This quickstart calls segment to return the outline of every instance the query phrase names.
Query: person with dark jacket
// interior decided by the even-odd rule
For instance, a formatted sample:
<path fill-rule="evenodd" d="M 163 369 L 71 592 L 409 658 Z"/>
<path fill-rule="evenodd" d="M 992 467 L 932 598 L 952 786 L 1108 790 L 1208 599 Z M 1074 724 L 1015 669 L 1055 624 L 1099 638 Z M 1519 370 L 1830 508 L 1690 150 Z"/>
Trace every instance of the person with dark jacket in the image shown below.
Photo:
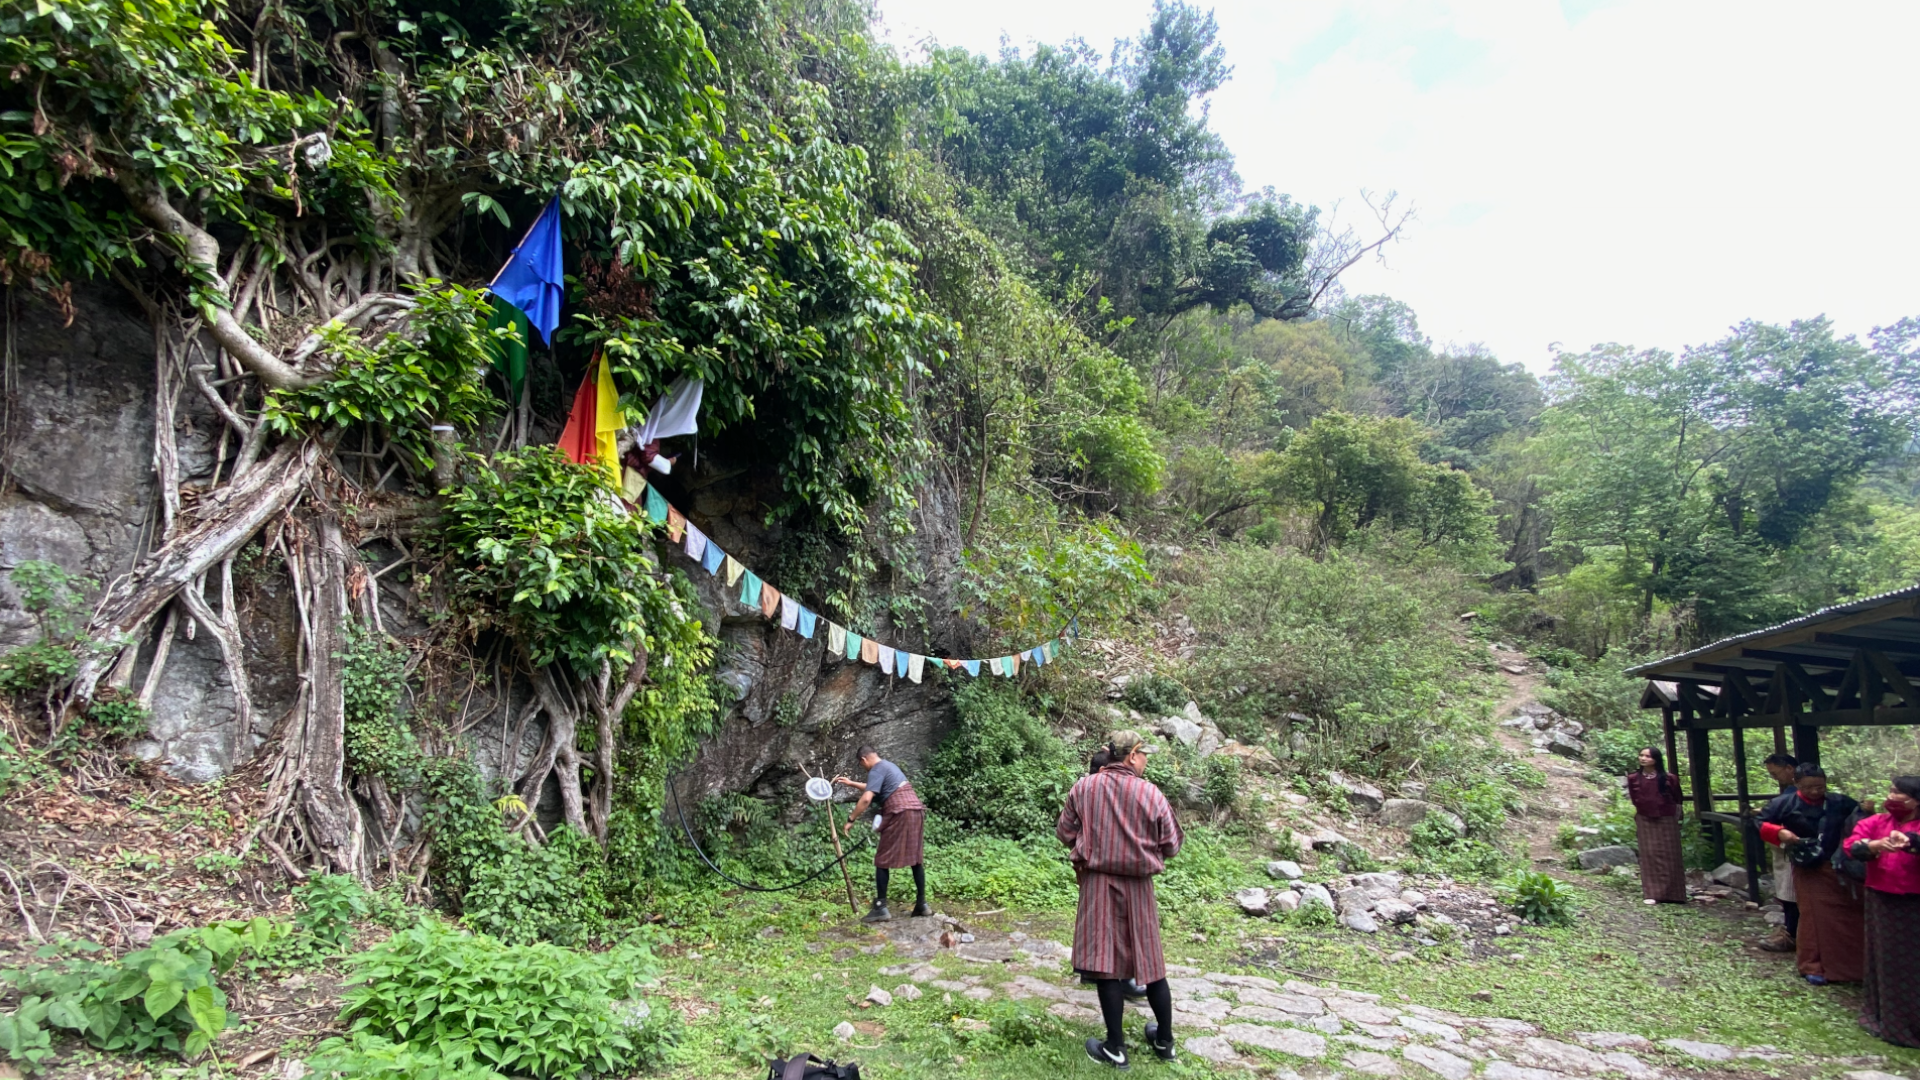
<path fill-rule="evenodd" d="M 1863 896 L 1853 883 L 1841 877 L 1832 862 L 1846 836 L 1847 820 L 1859 807 L 1854 798 L 1828 791 L 1826 773 L 1815 763 L 1803 762 L 1796 768 L 1797 789 L 1775 797 L 1762 812 L 1760 830 L 1762 841 L 1784 848 L 1793 864 L 1794 885 L 1801 913 L 1796 945 L 1797 968 L 1810 984 L 1821 985 L 1831 982 L 1859 982 L 1863 976 L 1865 945 Z"/>

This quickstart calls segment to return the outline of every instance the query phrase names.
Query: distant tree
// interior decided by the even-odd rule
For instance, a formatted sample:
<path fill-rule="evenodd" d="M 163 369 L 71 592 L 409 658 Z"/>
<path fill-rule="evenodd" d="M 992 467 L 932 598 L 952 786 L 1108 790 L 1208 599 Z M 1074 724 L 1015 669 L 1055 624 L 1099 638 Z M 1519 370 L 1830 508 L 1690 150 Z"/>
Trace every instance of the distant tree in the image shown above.
<path fill-rule="evenodd" d="M 1313 546 L 1318 552 L 1343 543 L 1360 530 L 1378 526 L 1391 530 L 1412 530 L 1422 544 L 1432 546 L 1461 542 L 1478 543 L 1491 536 L 1490 499 L 1459 469 L 1424 462 L 1419 454 L 1427 433 L 1407 418 L 1370 418 L 1333 411 L 1320 416 L 1293 439 L 1279 457 L 1274 485 L 1279 498 L 1306 511 L 1313 519 Z"/>

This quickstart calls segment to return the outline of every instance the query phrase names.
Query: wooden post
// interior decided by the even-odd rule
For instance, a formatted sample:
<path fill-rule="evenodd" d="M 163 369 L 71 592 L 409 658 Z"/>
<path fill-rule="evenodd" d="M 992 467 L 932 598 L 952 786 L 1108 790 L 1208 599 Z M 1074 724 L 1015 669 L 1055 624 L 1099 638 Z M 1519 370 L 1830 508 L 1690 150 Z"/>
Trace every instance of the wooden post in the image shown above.
<path fill-rule="evenodd" d="M 1793 756 L 1801 762 L 1819 763 L 1819 743 L 1818 728 L 1811 724 L 1795 724 L 1793 728 Z"/>
<path fill-rule="evenodd" d="M 832 801 L 828 802 L 826 815 L 825 815 L 836 856 L 843 874 L 847 897 L 852 913 L 857 916 L 860 912 L 855 898 L 849 870 L 846 864 L 840 838 L 840 830 L 836 822 Z"/>
<path fill-rule="evenodd" d="M 1696 815 L 1712 812 L 1710 768 L 1710 732 L 1694 728 L 1691 723 L 1693 714 L 1691 706 L 1683 702 L 1681 716 L 1687 727 L 1686 732 L 1688 748 L 1689 781 Z M 1713 846 L 1717 862 L 1725 862 L 1725 838 L 1723 825 L 1701 819 L 1702 834 Z"/>
<path fill-rule="evenodd" d="M 1663 737 L 1669 771 L 1677 775 L 1681 773 L 1678 757 L 1673 712 L 1673 705 L 1662 706 L 1663 722 Z M 1687 789 L 1683 787 L 1680 794 L 1683 801 L 1686 797 Z"/>
<path fill-rule="evenodd" d="M 1741 726 L 1739 715 L 1732 717 L 1733 748 L 1744 866 L 1747 875 L 1749 899 L 1757 903 L 1760 899 L 1758 856 L 1759 837 L 1753 815 L 1749 784 L 1747 755 L 1744 743 L 1744 730 Z"/>

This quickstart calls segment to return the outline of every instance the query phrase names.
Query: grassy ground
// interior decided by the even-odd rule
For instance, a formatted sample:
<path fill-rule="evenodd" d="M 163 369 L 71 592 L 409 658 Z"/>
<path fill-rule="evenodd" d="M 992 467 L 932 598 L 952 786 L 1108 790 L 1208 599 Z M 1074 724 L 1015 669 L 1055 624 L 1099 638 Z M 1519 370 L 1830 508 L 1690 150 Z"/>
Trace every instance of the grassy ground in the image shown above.
<path fill-rule="evenodd" d="M 1582 915 L 1567 929 L 1526 928 L 1508 939 L 1510 954 L 1475 960 L 1455 946 L 1412 947 L 1417 959 L 1390 964 L 1383 958 L 1409 940 L 1248 920 L 1219 902 L 1168 912 L 1168 959 L 1204 969 L 1304 978 L 1461 1013 L 1527 1019 L 1550 1034 L 1610 1030 L 1746 1046 L 1769 1045 L 1794 1054 L 1836 1059 L 1882 1054 L 1888 1072 L 1920 1073 L 1920 1052 L 1891 1047 L 1862 1032 L 1853 1018 L 1858 996 L 1843 988 L 1814 989 L 1793 978 L 1789 960 L 1750 949 L 1757 921 L 1689 907 L 1647 908 L 1612 881 L 1578 886 Z M 844 900 L 821 891 L 800 897 L 718 896 L 685 910 L 663 984 L 688 1021 L 672 1076 L 742 1075 L 773 1049 L 802 1048 L 859 1061 L 877 1077 L 1056 1077 L 1062 1069 L 1089 1070 L 1078 1043 L 1091 1030 L 1047 1015 L 1040 1000 L 975 1002 L 939 993 L 877 1010 L 856 1007 L 872 984 L 891 990 L 904 980 L 879 971 L 902 962 L 881 936 L 850 919 Z M 974 930 L 1071 939 L 1071 912 L 1021 912 L 969 915 L 965 904 L 940 904 Z M 1811 1066 L 1741 1062 L 1741 1074 L 1823 1075 L 1861 1066 L 1829 1059 Z M 973 972 L 989 986 L 1015 973 L 945 961 L 948 970 Z M 1207 1063 L 1190 1058 L 1168 1068 L 1168 1075 L 1206 1075 Z M 830 1031 L 844 1020 L 861 1029 L 851 1046 L 836 1043 Z M 990 1032 L 971 1031 L 970 1019 L 991 1022 Z M 1492 990 L 1491 1004 L 1472 997 Z"/>

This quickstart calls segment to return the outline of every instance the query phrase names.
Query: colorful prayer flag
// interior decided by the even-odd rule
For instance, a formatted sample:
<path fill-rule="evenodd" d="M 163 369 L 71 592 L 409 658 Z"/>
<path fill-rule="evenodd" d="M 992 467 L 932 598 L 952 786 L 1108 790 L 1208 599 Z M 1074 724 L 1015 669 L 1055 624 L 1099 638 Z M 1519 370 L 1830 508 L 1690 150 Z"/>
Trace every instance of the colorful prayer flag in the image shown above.
<path fill-rule="evenodd" d="M 876 660 L 877 665 L 883 673 L 892 676 L 895 665 L 895 649 L 889 646 L 881 645 L 877 649 L 878 654 Z"/>
<path fill-rule="evenodd" d="M 803 638 L 811 640 L 814 636 L 817 622 L 817 614 L 801 606 L 798 611 L 797 626 L 798 631 Z"/>
<path fill-rule="evenodd" d="M 861 640 L 859 658 L 863 662 L 869 664 L 878 664 L 880 645 L 875 641 L 869 638 Z"/>
<path fill-rule="evenodd" d="M 615 444 L 621 421 L 617 392 L 611 378 L 610 367 L 603 357 L 597 356 L 580 384 L 568 419 L 558 444 L 575 464 L 597 464 L 606 469 L 610 479 L 616 484 L 623 482 Z"/>
<path fill-rule="evenodd" d="M 782 594 L 772 585 L 768 584 L 763 587 L 760 598 L 760 609 L 764 617 L 773 618 L 778 610 L 782 599 Z"/>
<path fill-rule="evenodd" d="M 636 438 L 636 444 L 643 446 L 663 438 L 697 433 L 698 414 L 703 396 L 703 381 L 682 376 L 674 381 L 654 406 Z"/>
<path fill-rule="evenodd" d="M 829 653 L 837 656 L 844 655 L 846 651 L 847 632 L 844 627 L 829 620 L 827 649 Z"/>
<path fill-rule="evenodd" d="M 921 683 L 927 657 L 920 654 L 910 654 L 907 672 L 908 678 L 915 684 Z"/>
<path fill-rule="evenodd" d="M 790 630 L 797 629 L 800 607 L 795 599 L 783 595 L 780 599 L 780 624 L 783 629 Z"/>
<path fill-rule="evenodd" d="M 719 573 L 728 558 L 720 546 L 709 538 L 702 559 L 703 568 L 711 575 L 715 575 Z"/>
<path fill-rule="evenodd" d="M 756 608 L 760 607 L 763 582 L 751 570 L 744 571 L 743 580 L 739 597 L 739 603 L 749 608 Z"/>
<path fill-rule="evenodd" d="M 508 385 L 512 402 L 517 405 L 522 396 L 528 364 L 528 347 L 531 340 L 531 328 L 526 312 L 502 298 L 495 297 L 490 304 L 488 352 L 493 357 L 493 366 Z M 503 335 L 494 332 L 505 329 L 511 333 Z"/>
<path fill-rule="evenodd" d="M 1003 673 L 1002 658 L 995 657 L 988 659 L 987 664 L 989 672 L 994 675 L 999 675 Z"/>
<path fill-rule="evenodd" d="M 963 661 L 963 665 L 968 674 L 973 677 L 978 677 L 980 673 L 981 661 L 977 659 L 968 659 Z"/>
<path fill-rule="evenodd" d="M 686 519 L 678 509 L 669 505 L 667 513 L 667 532 L 671 542 L 679 542 L 687 526 Z"/>
<path fill-rule="evenodd" d="M 537 217 L 486 290 L 522 312 L 533 328 L 539 331 L 543 343 L 550 343 L 553 331 L 557 328 L 564 291 L 564 276 L 561 240 L 559 197 L 557 193 Z"/>
<path fill-rule="evenodd" d="M 670 520 L 669 506 L 664 497 L 654 485 L 648 485 L 645 504 L 646 512 L 650 521 L 657 525 L 666 523 Z"/>
<path fill-rule="evenodd" d="M 867 648 L 870 643 L 866 642 L 856 633 L 849 629 L 845 633 L 845 655 L 847 660 L 851 661 L 863 659 Z"/>
<path fill-rule="evenodd" d="M 730 555 L 725 557 L 724 566 L 725 583 L 730 587 L 737 583 L 746 571 L 743 565 Z"/>
<path fill-rule="evenodd" d="M 686 526 L 685 539 L 683 547 L 684 554 L 690 559 L 696 561 L 703 561 L 708 544 L 707 538 L 703 532 L 689 522 Z"/>

